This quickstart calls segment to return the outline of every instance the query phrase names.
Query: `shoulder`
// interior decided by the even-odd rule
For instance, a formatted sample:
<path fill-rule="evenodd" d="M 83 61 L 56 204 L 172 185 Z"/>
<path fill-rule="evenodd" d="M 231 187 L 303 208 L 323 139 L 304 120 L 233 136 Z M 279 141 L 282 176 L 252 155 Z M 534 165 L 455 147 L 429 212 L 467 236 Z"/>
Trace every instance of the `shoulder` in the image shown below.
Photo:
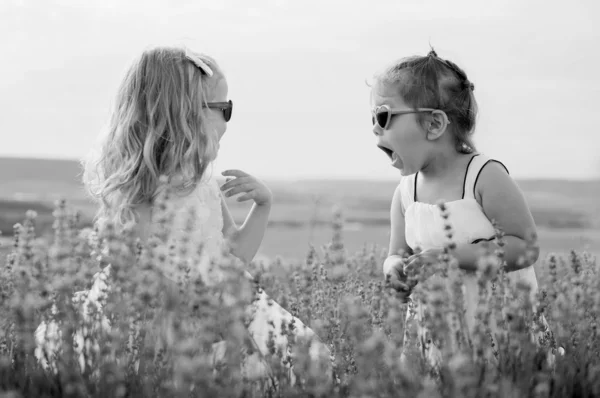
<path fill-rule="evenodd" d="M 495 161 L 486 162 L 485 167 L 481 168 L 480 174 L 476 188 L 477 199 L 481 206 L 484 213 L 489 220 L 495 220 L 500 228 L 506 235 L 513 236 L 523 239 L 526 239 L 528 233 L 535 230 L 535 222 L 529 208 L 528 202 L 525 196 L 514 179 L 508 174 L 507 170 L 501 162 Z"/>
<path fill-rule="evenodd" d="M 482 190 L 485 190 L 486 186 L 492 185 L 498 182 L 505 182 L 512 179 L 508 170 L 504 163 L 496 158 L 492 158 L 481 153 L 478 153 L 470 159 L 468 168 L 472 184 L 473 192 L 478 199 L 480 198 Z"/>
<path fill-rule="evenodd" d="M 148 241 L 152 223 L 152 207 L 150 203 L 144 203 L 136 206 L 135 211 L 137 218 L 136 222 L 134 226 L 134 232 L 135 236 L 139 238 L 144 245 Z"/>
<path fill-rule="evenodd" d="M 479 167 L 477 168 L 474 183 L 475 193 L 479 201 L 485 192 L 494 191 L 502 191 L 502 189 L 509 188 L 515 186 L 515 182 L 511 176 L 508 169 L 503 162 L 494 158 L 491 158 L 481 154 L 475 157 Z"/>
<path fill-rule="evenodd" d="M 412 203 L 414 194 L 414 188 L 415 174 L 408 176 L 402 176 L 400 180 L 395 189 L 392 201 L 393 210 L 396 209 L 400 209 L 403 215 L 406 208 Z"/>
<path fill-rule="evenodd" d="M 401 178 L 399 184 L 402 188 L 402 190 L 408 192 L 408 191 L 412 192 L 413 191 L 416 174 L 412 174 L 412 175 L 405 176 L 401 176 Z"/>
<path fill-rule="evenodd" d="M 200 180 L 193 184 L 179 185 L 171 185 L 168 187 L 163 187 L 161 192 L 157 194 L 152 206 L 152 223 L 156 224 L 167 219 L 170 224 L 169 227 L 174 231 L 189 228 L 195 229 L 205 225 L 213 213 L 221 215 L 221 203 L 220 190 L 209 181 Z"/>

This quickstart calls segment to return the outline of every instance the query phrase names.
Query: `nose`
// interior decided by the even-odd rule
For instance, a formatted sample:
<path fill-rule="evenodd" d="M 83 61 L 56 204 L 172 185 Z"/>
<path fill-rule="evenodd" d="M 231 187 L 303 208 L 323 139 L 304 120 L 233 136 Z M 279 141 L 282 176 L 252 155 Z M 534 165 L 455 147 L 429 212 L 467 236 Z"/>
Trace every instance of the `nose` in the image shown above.
<path fill-rule="evenodd" d="M 373 126 L 373 132 L 375 135 L 376 136 L 382 136 L 383 134 L 383 130 L 376 122 Z"/>

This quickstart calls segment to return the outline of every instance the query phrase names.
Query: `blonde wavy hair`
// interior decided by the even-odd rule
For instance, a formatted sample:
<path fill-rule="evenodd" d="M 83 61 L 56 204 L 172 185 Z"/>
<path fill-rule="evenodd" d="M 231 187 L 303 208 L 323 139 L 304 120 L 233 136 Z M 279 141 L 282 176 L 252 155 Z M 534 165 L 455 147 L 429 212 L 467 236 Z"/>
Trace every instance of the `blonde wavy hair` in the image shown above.
<path fill-rule="evenodd" d="M 108 127 L 98 147 L 90 153 L 83 163 L 84 168 L 83 179 L 88 191 L 101 205 L 95 220 L 112 223 L 119 231 L 136 222 L 136 206 L 152 203 L 164 182 L 161 177 L 171 181 L 175 175 L 179 178 L 178 187 L 184 190 L 193 189 L 217 155 L 219 137 L 217 131 L 211 131 L 205 127 L 206 115 L 203 105 L 214 90 L 218 82 L 224 75 L 214 60 L 206 55 L 193 53 L 213 70 L 213 76 L 209 76 L 186 57 L 186 50 L 182 48 L 160 47 L 144 51 L 129 69 L 119 88 Z"/>

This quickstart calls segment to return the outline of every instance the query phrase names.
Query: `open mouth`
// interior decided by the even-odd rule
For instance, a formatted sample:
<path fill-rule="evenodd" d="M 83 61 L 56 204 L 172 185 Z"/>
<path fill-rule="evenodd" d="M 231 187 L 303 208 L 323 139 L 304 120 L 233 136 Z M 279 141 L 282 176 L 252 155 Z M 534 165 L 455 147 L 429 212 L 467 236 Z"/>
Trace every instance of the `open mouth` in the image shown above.
<path fill-rule="evenodd" d="M 403 163 L 399 156 L 395 151 L 388 147 L 381 144 L 377 144 L 377 147 L 383 151 L 389 158 L 391 161 L 391 165 L 396 168 L 399 169 L 403 169 L 404 167 Z"/>
<path fill-rule="evenodd" d="M 394 160 L 393 153 L 394 155 L 394 151 L 389 148 L 386 147 L 382 145 L 377 145 L 377 147 L 383 151 L 383 152 L 387 154 L 390 159 L 391 160 L 393 161 Z"/>

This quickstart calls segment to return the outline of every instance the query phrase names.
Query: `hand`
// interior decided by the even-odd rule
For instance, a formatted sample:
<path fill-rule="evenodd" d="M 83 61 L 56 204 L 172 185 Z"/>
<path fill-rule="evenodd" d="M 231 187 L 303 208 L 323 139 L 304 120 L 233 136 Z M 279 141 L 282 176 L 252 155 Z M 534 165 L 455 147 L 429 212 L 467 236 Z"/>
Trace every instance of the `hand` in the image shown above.
<path fill-rule="evenodd" d="M 237 198 L 238 203 L 249 200 L 254 200 L 255 203 L 260 206 L 267 205 L 272 203 L 272 194 L 268 187 L 263 182 L 252 176 L 240 170 L 234 170 L 227 170 L 221 173 L 224 176 L 233 176 L 233 179 L 227 178 L 226 183 L 220 187 L 226 197 L 233 196 L 243 192 L 245 194 Z"/>
<path fill-rule="evenodd" d="M 384 269 L 385 283 L 387 287 L 390 287 L 397 292 L 397 297 L 404 302 L 407 302 L 409 297 L 412 292 L 413 284 L 412 286 L 408 283 L 406 275 L 403 270 L 405 262 L 405 260 L 399 257 L 389 257 L 384 263 Z"/>
<path fill-rule="evenodd" d="M 417 277 L 423 267 L 425 267 L 425 279 L 434 274 L 436 270 L 434 266 L 440 262 L 439 258 L 443 251 L 442 249 L 429 249 L 413 255 L 408 258 L 404 267 L 403 272 L 407 275 L 413 278 Z"/>

